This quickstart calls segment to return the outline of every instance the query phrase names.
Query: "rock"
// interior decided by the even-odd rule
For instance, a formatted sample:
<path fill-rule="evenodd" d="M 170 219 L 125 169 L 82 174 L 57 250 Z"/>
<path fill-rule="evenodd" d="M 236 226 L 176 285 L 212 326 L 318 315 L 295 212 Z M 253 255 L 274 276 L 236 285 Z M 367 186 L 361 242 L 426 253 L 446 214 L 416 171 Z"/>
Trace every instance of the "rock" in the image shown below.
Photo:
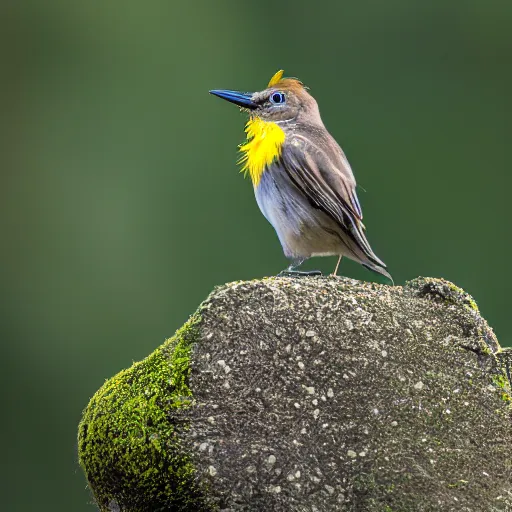
<path fill-rule="evenodd" d="M 144 360 L 110 379 L 92 398 L 79 425 L 78 456 L 100 511 L 336 511 L 512 511 L 512 445 L 509 354 L 502 350 L 472 298 L 454 285 L 440 279 L 415 279 L 402 288 L 363 283 L 345 278 L 275 278 L 229 284 L 216 289 L 182 329 Z"/>

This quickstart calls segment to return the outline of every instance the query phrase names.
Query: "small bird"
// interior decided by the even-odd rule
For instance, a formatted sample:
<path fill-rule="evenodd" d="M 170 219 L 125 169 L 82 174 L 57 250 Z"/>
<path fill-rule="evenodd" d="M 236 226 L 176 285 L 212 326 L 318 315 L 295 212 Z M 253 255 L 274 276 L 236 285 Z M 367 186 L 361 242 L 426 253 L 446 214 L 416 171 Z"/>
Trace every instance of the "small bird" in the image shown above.
<path fill-rule="evenodd" d="M 366 238 L 362 212 L 355 190 L 356 184 L 354 176 L 345 154 L 323 124 L 316 101 L 299 79 L 282 77 L 284 72 L 280 69 L 271 79 L 266 89 L 260 92 L 246 93 L 229 90 L 211 90 L 210 93 L 237 105 L 250 115 L 245 129 L 247 141 L 240 146 L 242 170 L 251 177 L 258 205 L 262 213 L 274 228 L 281 243 L 285 256 L 291 260 L 291 264 L 281 275 L 319 275 L 320 271 L 302 272 L 297 269 L 304 261 L 312 256 L 339 256 L 333 275 L 337 274 L 341 258 L 345 256 L 392 280 L 384 264 L 373 252 Z"/>

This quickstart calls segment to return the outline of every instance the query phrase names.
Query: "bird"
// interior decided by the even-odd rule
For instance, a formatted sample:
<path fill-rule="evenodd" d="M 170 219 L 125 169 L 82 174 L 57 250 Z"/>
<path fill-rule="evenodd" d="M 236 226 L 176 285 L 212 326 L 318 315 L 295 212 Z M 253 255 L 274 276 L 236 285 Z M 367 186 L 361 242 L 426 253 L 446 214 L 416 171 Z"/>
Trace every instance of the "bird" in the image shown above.
<path fill-rule="evenodd" d="M 250 93 L 224 89 L 209 90 L 211 94 L 233 103 L 250 115 L 245 127 L 246 141 L 239 146 L 241 170 L 251 178 L 257 203 L 263 215 L 275 229 L 285 255 L 290 261 L 288 268 L 279 274 L 289 276 L 320 275 L 319 271 L 300 271 L 299 266 L 311 256 L 339 256 L 333 275 L 337 275 L 341 259 L 345 256 L 393 281 L 384 262 L 377 257 L 367 241 L 361 206 L 356 193 L 356 183 L 353 172 L 344 152 L 323 124 L 317 102 L 298 78 L 283 78 L 284 70 L 279 70 L 272 77 L 264 90 Z"/>

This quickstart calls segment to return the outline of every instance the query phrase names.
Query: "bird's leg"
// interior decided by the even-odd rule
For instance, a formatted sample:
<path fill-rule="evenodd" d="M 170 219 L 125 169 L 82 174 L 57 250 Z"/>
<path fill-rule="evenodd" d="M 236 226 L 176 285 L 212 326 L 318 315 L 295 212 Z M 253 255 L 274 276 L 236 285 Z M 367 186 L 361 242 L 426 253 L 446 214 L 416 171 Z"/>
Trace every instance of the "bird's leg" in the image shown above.
<path fill-rule="evenodd" d="M 337 276 L 338 269 L 341 261 L 342 259 L 342 255 L 340 254 L 335 268 L 332 274 L 333 276 Z"/>
<path fill-rule="evenodd" d="M 294 258 L 291 263 L 287 269 L 280 272 L 277 276 L 286 277 L 298 277 L 317 276 L 322 275 L 322 272 L 318 270 L 306 271 L 300 271 L 296 269 L 304 262 L 306 258 Z"/>

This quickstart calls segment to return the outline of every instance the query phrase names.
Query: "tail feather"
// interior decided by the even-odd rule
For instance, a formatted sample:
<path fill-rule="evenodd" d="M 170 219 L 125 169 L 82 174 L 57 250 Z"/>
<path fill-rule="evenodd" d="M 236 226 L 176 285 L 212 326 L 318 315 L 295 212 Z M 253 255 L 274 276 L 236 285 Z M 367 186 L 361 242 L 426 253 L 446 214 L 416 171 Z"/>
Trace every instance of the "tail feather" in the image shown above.
<path fill-rule="evenodd" d="M 353 229 L 348 234 L 347 232 L 337 233 L 341 242 L 342 242 L 346 249 L 345 256 L 359 263 L 368 269 L 384 276 L 394 285 L 393 277 L 386 270 L 386 264 L 375 255 L 368 242 L 364 233 L 357 229 Z"/>
<path fill-rule="evenodd" d="M 361 261 L 361 264 L 370 270 L 380 274 L 386 277 L 394 284 L 394 282 L 391 276 L 386 269 L 386 264 L 381 260 L 377 256 L 373 251 L 364 233 L 364 227 L 361 222 L 356 221 L 352 226 L 351 234 L 354 241 L 365 257 L 366 261 Z"/>
<path fill-rule="evenodd" d="M 391 275 L 387 271 L 384 267 L 371 263 L 361 263 L 364 267 L 372 271 L 380 274 L 384 276 L 391 281 L 391 282 L 394 286 L 394 281 Z"/>

